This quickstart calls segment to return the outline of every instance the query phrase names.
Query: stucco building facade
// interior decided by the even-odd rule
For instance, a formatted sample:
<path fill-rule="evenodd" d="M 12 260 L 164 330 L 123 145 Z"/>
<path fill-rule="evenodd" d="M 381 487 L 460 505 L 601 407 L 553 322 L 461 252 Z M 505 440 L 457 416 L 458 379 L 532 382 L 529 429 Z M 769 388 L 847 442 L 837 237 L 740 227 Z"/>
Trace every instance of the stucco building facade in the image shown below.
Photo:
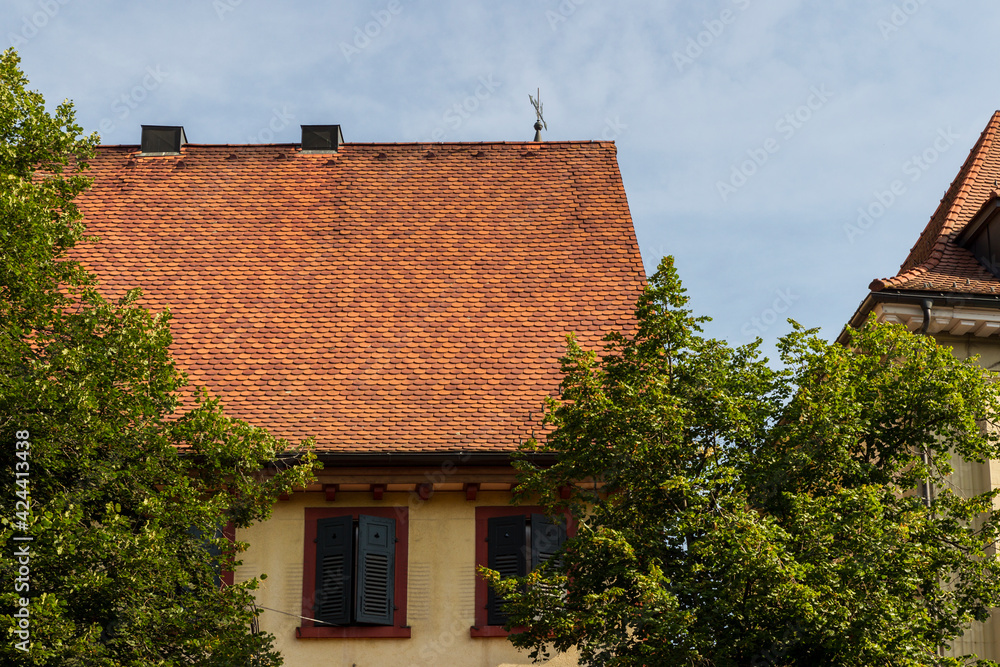
<path fill-rule="evenodd" d="M 271 520 L 236 535 L 250 544 L 236 579 L 268 573 L 257 596 L 262 628 L 273 633 L 288 666 L 515 665 L 531 661 L 510 646 L 476 565 L 503 561 L 499 538 L 509 536 L 514 568 L 528 569 L 562 533 L 529 507 L 512 507 L 510 454 L 537 429 L 544 397 L 556 391 L 566 334 L 575 333 L 584 345 L 598 349 L 605 332 L 630 328 L 644 273 L 612 142 L 372 143 L 344 143 L 338 126 L 307 126 L 301 144 L 233 145 L 189 144 L 181 127 L 146 127 L 141 146 L 101 146 L 90 166 L 95 186 L 78 200 L 90 233 L 102 240 L 76 250 L 112 299 L 141 286 L 145 307 L 172 311 L 173 355 L 179 367 L 223 400 L 227 412 L 295 442 L 312 437 L 324 467 L 315 484 L 278 502 Z M 574 664 L 570 655 L 551 664 Z"/>
<path fill-rule="evenodd" d="M 895 276 L 872 281 L 866 296 L 849 324 L 859 327 L 872 312 L 879 320 L 903 324 L 910 330 L 932 336 L 941 344 L 951 347 L 957 358 L 977 356 L 984 368 L 1000 371 L 1000 212 L 1000 114 L 999 110 L 993 116 Z M 995 612 L 989 622 L 975 625 L 955 642 L 948 654 L 961 655 L 974 653 L 985 659 L 1000 660 L 1000 612 Z M 957 460 L 949 488 L 958 493 L 977 494 L 1000 488 L 1000 461 L 978 464 Z"/>

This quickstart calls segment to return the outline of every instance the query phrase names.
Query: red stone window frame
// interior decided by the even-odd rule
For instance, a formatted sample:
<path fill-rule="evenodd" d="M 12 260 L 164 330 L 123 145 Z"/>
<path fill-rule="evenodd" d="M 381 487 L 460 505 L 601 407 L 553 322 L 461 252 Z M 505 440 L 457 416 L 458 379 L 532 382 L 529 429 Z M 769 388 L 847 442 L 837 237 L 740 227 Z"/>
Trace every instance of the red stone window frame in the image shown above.
<path fill-rule="evenodd" d="M 481 506 L 476 508 L 475 531 L 475 567 L 488 565 L 489 547 L 487 541 L 489 520 L 498 517 L 538 514 L 547 514 L 546 510 L 539 506 Z M 470 628 L 470 636 L 474 638 L 493 637 L 505 637 L 523 630 L 517 626 L 508 632 L 502 625 L 488 625 L 487 603 L 488 599 L 488 584 L 477 572 L 475 591 L 475 625 Z M 571 515 L 567 511 L 566 515 L 567 537 L 575 536 L 577 525 Z"/>
<path fill-rule="evenodd" d="M 407 567 L 408 559 L 408 507 L 330 507 L 330 508 L 305 508 L 305 532 L 303 576 L 302 614 L 301 626 L 296 629 L 296 638 L 409 638 L 412 634 L 406 623 Z M 315 589 L 317 520 L 322 519 L 350 515 L 357 521 L 359 514 L 396 519 L 396 539 L 394 589 L 394 607 L 393 626 L 352 626 L 336 627 L 318 626 L 312 621 L 307 619 L 313 616 L 313 597 Z"/>
<path fill-rule="evenodd" d="M 229 522 L 223 527 L 222 532 L 223 536 L 231 542 L 235 542 L 236 538 L 236 528 L 232 522 Z M 224 569 L 221 573 L 221 583 L 223 587 L 234 586 L 234 571 Z"/>

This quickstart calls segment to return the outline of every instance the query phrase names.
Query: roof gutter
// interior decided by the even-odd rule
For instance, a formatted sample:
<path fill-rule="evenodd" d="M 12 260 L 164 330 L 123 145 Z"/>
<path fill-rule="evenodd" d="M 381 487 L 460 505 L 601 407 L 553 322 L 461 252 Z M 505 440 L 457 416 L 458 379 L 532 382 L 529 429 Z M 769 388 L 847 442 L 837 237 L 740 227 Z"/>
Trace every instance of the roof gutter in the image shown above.
<path fill-rule="evenodd" d="M 345 453 L 316 451 L 317 459 L 326 466 L 345 467 L 410 467 L 419 468 L 447 466 L 483 466 L 510 467 L 515 452 L 474 452 L 464 451 L 429 453 L 401 453 L 397 452 Z M 556 454 L 526 454 L 526 459 L 537 465 L 544 466 L 552 465 L 557 459 Z"/>
<path fill-rule="evenodd" d="M 856 329 L 862 325 L 877 304 L 884 303 L 894 303 L 916 305 L 923 310 L 923 321 L 920 332 L 926 335 L 930 321 L 930 309 L 936 306 L 953 307 L 959 306 L 970 307 L 980 307 L 995 310 L 1000 309 L 1000 296 L 991 296 L 942 292 L 905 292 L 888 290 L 877 292 L 869 292 L 847 324 L 836 339 L 839 344 L 846 344 L 848 339 L 848 327 Z"/>

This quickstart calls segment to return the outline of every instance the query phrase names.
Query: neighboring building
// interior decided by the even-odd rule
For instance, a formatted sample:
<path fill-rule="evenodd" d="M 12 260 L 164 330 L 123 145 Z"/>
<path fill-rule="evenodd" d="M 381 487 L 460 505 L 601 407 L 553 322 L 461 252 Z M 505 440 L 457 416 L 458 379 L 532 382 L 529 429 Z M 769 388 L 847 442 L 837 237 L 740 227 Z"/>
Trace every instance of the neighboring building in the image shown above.
<path fill-rule="evenodd" d="M 941 343 L 952 348 L 956 357 L 963 358 L 979 355 L 981 364 L 989 369 L 1000 370 L 1000 202 L 1000 114 L 999 110 L 992 118 L 895 277 L 872 281 L 869 293 L 850 322 L 856 328 L 873 312 L 879 320 L 905 324 L 911 331 L 928 333 Z M 977 624 L 954 644 L 954 654 L 976 653 L 982 658 L 1000 661 L 1000 617 L 996 613 L 987 623 Z M 981 465 L 956 460 L 952 486 L 958 492 L 980 493 L 1000 487 L 1000 460 Z"/>
<path fill-rule="evenodd" d="M 102 239 L 77 250 L 112 299 L 139 285 L 147 308 L 172 310 L 173 354 L 178 366 L 223 399 L 227 412 L 296 442 L 314 436 L 324 468 L 317 484 L 277 504 L 272 520 L 238 534 L 252 545 L 236 578 L 269 573 L 258 594 L 262 628 L 274 633 L 288 665 L 372 666 L 529 664 L 531 658 L 512 649 L 476 565 L 488 561 L 523 572 L 558 544 L 563 532 L 532 508 L 509 505 L 514 475 L 508 457 L 536 428 L 544 397 L 557 391 L 566 335 L 574 331 L 585 346 L 598 349 L 606 331 L 629 329 L 645 277 L 612 142 L 552 142 L 419 144 L 343 144 L 338 126 L 303 127 L 303 145 L 188 145 L 180 127 L 144 127 L 142 146 L 101 146 L 90 166 L 95 186 L 78 200 L 90 232 Z"/>

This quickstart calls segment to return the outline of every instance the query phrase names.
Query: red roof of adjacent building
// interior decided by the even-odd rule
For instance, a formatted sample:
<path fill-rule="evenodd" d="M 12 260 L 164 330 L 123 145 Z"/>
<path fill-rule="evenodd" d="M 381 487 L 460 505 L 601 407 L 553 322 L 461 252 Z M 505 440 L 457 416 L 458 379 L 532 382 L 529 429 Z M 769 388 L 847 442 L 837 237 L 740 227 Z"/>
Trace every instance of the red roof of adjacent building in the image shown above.
<path fill-rule="evenodd" d="M 1000 281 L 975 258 L 971 251 L 958 245 L 955 240 L 961 232 L 986 204 L 999 196 L 998 187 L 1000 176 L 1000 111 L 996 111 L 977 142 L 925 228 L 895 277 L 873 281 L 868 288 L 874 292 L 889 290 L 909 292 L 942 292 L 962 294 L 997 294 L 1000 287 Z"/>
<path fill-rule="evenodd" d="M 629 328 L 645 275 L 612 142 L 547 142 L 452 144 L 344 144 L 336 154 L 303 154 L 296 145 L 185 145 L 180 156 L 138 157 L 138 146 L 103 146 L 91 164 L 94 187 L 78 199 L 90 232 L 102 239 L 73 251 L 99 276 L 105 296 L 115 298 L 136 285 L 144 289 L 143 305 L 172 312 L 173 356 L 193 381 L 223 398 L 226 412 L 296 441 L 314 435 L 320 452 L 511 452 L 536 423 L 544 396 L 556 392 L 566 333 L 575 332 L 586 345 L 597 348 L 605 332 Z"/>

